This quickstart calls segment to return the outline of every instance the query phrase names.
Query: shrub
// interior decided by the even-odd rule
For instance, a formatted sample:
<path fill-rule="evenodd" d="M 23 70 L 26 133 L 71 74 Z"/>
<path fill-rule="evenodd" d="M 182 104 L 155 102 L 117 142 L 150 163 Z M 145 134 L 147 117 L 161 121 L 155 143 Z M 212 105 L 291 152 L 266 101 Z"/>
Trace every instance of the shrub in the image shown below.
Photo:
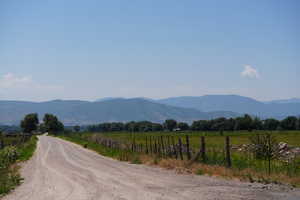
<path fill-rule="evenodd" d="M 276 158 L 277 157 L 278 149 L 278 143 L 276 140 L 275 136 L 274 136 L 270 134 L 257 134 L 255 135 L 249 137 L 249 138 L 251 145 L 249 150 L 253 153 L 254 153 L 255 158 L 260 159 Z"/>
<path fill-rule="evenodd" d="M 131 164 L 142 164 L 142 163 L 138 155 L 135 155 L 131 161 Z"/>
<path fill-rule="evenodd" d="M 204 175 L 204 174 L 203 170 L 199 168 L 196 172 L 197 175 Z"/>
<path fill-rule="evenodd" d="M 6 147 L 2 150 L 0 152 L 0 168 L 5 168 L 9 166 L 9 165 L 13 163 L 17 160 L 19 156 L 19 152 L 18 152 L 16 147 L 12 146 L 8 146 Z"/>

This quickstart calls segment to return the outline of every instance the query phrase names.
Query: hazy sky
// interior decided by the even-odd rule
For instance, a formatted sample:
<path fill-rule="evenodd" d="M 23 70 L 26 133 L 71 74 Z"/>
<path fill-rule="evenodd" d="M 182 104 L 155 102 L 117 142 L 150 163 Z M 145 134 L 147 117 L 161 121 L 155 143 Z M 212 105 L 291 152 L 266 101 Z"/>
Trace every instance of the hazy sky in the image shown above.
<path fill-rule="evenodd" d="M 40 101 L 52 99 L 80 99 L 91 100 L 110 96 L 162 98 L 172 96 L 198 96 L 208 94 L 236 94 L 264 100 L 300 97 L 300 1 L 296 0 L 277 1 L 273 0 L 209 0 L 205 1 L 139 0 L 102 1 L 98 0 L 42 0 L 0 0 L 0 99 L 29 100 Z"/>

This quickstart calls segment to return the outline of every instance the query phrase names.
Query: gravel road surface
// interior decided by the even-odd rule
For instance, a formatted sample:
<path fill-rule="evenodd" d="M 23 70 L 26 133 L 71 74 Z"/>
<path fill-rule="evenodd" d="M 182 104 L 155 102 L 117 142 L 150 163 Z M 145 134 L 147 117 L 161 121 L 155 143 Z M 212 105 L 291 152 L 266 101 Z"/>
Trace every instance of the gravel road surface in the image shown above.
<path fill-rule="evenodd" d="M 190 175 L 179 175 L 170 170 L 166 170 L 158 168 L 141 165 L 135 165 L 110 159 L 102 156 L 92 151 L 83 148 L 78 145 L 59 139 L 48 136 L 40 136 L 37 151 L 30 161 L 24 164 L 22 171 L 22 175 L 25 179 L 24 183 L 9 195 L 3 198 L 3 200 L 155 200 L 205 200 L 209 199 L 218 200 L 237 199 L 254 200 L 281 199 L 300 200 L 300 191 L 286 187 L 273 185 L 268 186 L 255 183 L 244 183 L 237 181 L 229 181 L 221 179 L 204 176 Z"/>

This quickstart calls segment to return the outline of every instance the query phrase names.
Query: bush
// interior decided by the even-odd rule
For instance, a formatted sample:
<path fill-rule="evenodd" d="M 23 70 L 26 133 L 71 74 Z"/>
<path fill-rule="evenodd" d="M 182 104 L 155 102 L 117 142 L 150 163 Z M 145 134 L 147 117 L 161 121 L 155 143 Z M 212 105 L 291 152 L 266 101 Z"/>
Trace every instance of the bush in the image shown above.
<path fill-rule="evenodd" d="M 142 162 L 139 157 L 140 156 L 136 155 L 132 158 L 131 163 L 132 164 L 142 164 Z"/>
<path fill-rule="evenodd" d="M 278 147 L 278 143 L 276 140 L 275 136 L 274 136 L 270 134 L 258 134 L 254 135 L 249 137 L 249 138 L 251 145 L 249 150 L 253 153 L 254 153 L 255 158 L 260 159 L 264 159 L 273 158 L 277 157 Z"/>
<path fill-rule="evenodd" d="M 197 175 L 204 175 L 204 171 L 203 170 L 199 168 L 196 172 Z"/>
<path fill-rule="evenodd" d="M 17 160 L 19 156 L 19 152 L 18 152 L 16 147 L 12 146 L 7 146 L 9 147 L 5 147 L 4 149 L 0 151 L 0 168 L 6 168 L 11 164 L 17 161 Z"/>
<path fill-rule="evenodd" d="M 1 195 L 5 194 L 14 189 L 15 187 L 21 183 L 22 178 L 20 177 L 18 164 L 16 164 L 17 161 L 21 161 L 28 160 L 33 154 L 36 147 L 37 137 L 31 137 L 30 140 L 26 140 L 26 142 L 17 146 L 8 146 L 1 150 L 0 151 L 0 198 L 1 200 Z"/>
<path fill-rule="evenodd" d="M 20 184 L 21 179 L 19 174 L 17 168 L 12 166 L 11 165 L 16 162 L 19 156 L 19 154 L 16 147 L 10 146 L 9 146 L 4 148 L 4 149 L 0 151 L 0 195 L 4 193 L 6 193 L 12 189 L 17 185 Z"/>

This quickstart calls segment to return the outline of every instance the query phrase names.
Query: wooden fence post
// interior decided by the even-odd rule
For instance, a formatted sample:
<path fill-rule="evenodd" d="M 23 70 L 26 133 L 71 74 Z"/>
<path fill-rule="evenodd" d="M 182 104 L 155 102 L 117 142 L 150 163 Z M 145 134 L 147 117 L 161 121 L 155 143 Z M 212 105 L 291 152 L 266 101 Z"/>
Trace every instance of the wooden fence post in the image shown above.
<path fill-rule="evenodd" d="M 174 148 L 175 152 L 175 156 L 177 160 L 179 156 L 179 144 L 175 144 Z"/>
<path fill-rule="evenodd" d="M 152 140 L 152 136 L 150 136 L 150 153 L 153 154 Z"/>
<path fill-rule="evenodd" d="M 231 167 L 232 163 L 231 162 L 230 147 L 230 140 L 229 136 L 226 136 L 226 147 L 225 145 L 226 157 L 227 167 Z"/>
<path fill-rule="evenodd" d="M 158 153 L 157 142 L 156 138 L 154 136 L 154 153 L 157 154 Z"/>
<path fill-rule="evenodd" d="M 186 141 L 187 153 L 187 157 L 189 161 L 191 158 L 190 145 L 189 141 L 189 137 L 190 136 L 186 135 Z"/>
<path fill-rule="evenodd" d="M 181 160 L 183 160 L 182 146 L 182 141 L 180 137 L 179 137 L 178 141 L 179 145 L 179 152 Z"/>
<path fill-rule="evenodd" d="M 137 151 L 136 150 L 136 145 L 135 136 L 133 136 L 132 149 L 133 152 Z"/>
<path fill-rule="evenodd" d="M 268 160 L 268 173 L 270 176 L 271 172 L 271 160 L 272 154 L 271 150 L 272 152 L 271 147 L 271 139 L 270 134 L 267 135 L 268 145 L 268 156 L 267 154 Z"/>
<path fill-rule="evenodd" d="M 201 145 L 200 149 L 202 162 L 205 162 L 206 160 L 206 150 L 205 137 L 203 136 L 201 136 L 201 143 L 200 141 Z"/>
<path fill-rule="evenodd" d="M 162 156 L 166 155 L 165 154 L 165 149 L 164 138 L 165 137 L 161 136 L 161 140 L 162 152 Z"/>
<path fill-rule="evenodd" d="M 144 149 L 144 148 L 143 144 L 140 144 L 140 152 L 143 153 Z"/>
<path fill-rule="evenodd" d="M 161 158 L 161 144 L 160 137 L 157 137 L 158 147 L 158 153 Z"/>
<path fill-rule="evenodd" d="M 177 149 L 175 145 L 174 136 L 172 136 L 172 141 L 171 139 L 173 148 L 172 151 L 173 149 L 173 154 L 177 160 L 178 158 Z"/>
<path fill-rule="evenodd" d="M 137 150 L 137 146 L 135 136 L 134 137 L 134 149 L 135 153 Z"/>
<path fill-rule="evenodd" d="M 170 157 L 171 157 L 171 146 L 170 141 L 170 137 L 168 134 L 167 139 L 167 156 Z"/>
<path fill-rule="evenodd" d="M 146 154 L 150 153 L 149 152 L 148 145 L 148 137 L 146 135 Z"/>

